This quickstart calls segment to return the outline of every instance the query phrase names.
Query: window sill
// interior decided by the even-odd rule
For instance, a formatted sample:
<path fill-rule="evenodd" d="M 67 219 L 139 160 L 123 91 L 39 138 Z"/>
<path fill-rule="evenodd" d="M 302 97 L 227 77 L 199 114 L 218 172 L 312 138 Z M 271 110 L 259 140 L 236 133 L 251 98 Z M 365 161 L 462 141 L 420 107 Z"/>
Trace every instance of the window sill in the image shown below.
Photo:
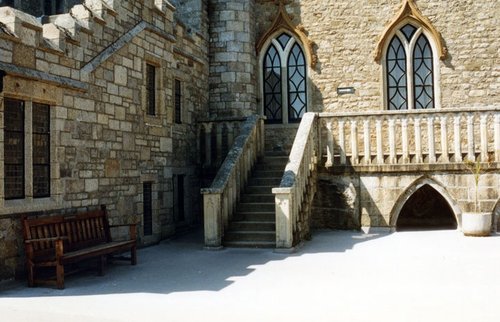
<path fill-rule="evenodd" d="M 51 210 L 60 208 L 61 204 L 53 197 L 48 197 L 46 198 L 38 198 L 34 199 L 30 198 L 11 200 L 5 200 L 0 210 L 0 216 L 5 215 L 9 215 L 19 213 L 25 213 L 30 212 Z"/>

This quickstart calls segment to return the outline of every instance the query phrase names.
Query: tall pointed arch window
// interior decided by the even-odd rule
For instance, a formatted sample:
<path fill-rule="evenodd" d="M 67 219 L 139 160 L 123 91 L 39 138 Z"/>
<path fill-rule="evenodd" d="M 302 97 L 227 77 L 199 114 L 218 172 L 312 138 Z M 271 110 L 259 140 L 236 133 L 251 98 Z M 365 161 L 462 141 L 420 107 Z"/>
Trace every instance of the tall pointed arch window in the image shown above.
<path fill-rule="evenodd" d="M 387 46 L 385 58 L 386 104 L 388 110 L 422 109 L 436 108 L 435 72 L 434 68 L 436 55 L 434 54 L 432 46 L 428 38 L 425 34 L 423 28 L 408 23 L 396 31 Z"/>
<path fill-rule="evenodd" d="M 302 117 L 307 110 L 307 86 L 306 61 L 303 49 L 296 39 L 287 33 L 283 32 L 276 37 L 272 39 L 263 56 L 262 69 L 262 81 L 263 113 L 266 117 L 268 123 L 290 123 L 299 122 Z"/>

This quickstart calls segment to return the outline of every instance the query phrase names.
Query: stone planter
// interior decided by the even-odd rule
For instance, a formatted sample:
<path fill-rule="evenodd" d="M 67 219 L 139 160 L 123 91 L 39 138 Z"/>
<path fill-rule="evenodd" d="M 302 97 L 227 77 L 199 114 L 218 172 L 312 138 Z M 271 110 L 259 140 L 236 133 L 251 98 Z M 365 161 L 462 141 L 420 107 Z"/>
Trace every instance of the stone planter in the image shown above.
<path fill-rule="evenodd" d="M 483 213 L 467 212 L 462 214 L 462 231 L 464 235 L 469 236 L 489 236 L 491 231 L 492 217 L 492 213 Z"/>

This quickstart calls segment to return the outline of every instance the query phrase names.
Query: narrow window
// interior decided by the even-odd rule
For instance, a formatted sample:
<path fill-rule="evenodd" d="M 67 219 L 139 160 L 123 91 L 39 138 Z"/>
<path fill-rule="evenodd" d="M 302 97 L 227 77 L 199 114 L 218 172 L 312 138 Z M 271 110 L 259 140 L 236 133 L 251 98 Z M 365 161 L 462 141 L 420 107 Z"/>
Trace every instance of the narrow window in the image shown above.
<path fill-rule="evenodd" d="M 33 171 L 33 198 L 39 198 L 50 196 L 50 110 L 48 105 L 33 103 L 32 122 L 33 160 L 32 159 Z"/>
<path fill-rule="evenodd" d="M 4 112 L 4 185 L 5 199 L 21 199 L 25 197 L 25 192 L 24 151 L 25 147 L 24 140 L 24 102 L 10 99 L 5 99 L 4 104 L 5 105 Z"/>
<path fill-rule="evenodd" d="M 147 110 L 147 114 L 150 115 L 156 115 L 156 70 L 155 66 L 148 64 L 146 64 L 146 80 Z"/>
<path fill-rule="evenodd" d="M 262 57 L 262 81 L 263 113 L 266 117 L 266 123 L 290 123 L 299 122 L 307 110 L 307 67 L 304 52 L 299 42 L 294 37 L 284 32 L 274 38 Z"/>
<path fill-rule="evenodd" d="M 406 24 L 395 33 L 387 47 L 385 67 L 387 92 L 387 109 L 392 110 L 423 109 L 435 108 L 434 79 L 434 54 L 430 43 L 424 32 L 423 28 L 418 28 L 410 24 Z"/>
<path fill-rule="evenodd" d="M 387 66 L 387 82 L 388 98 L 389 110 L 399 110 L 408 109 L 407 98 L 407 86 L 406 63 L 406 56 L 404 48 L 399 38 L 395 36 L 392 40 L 387 51 L 387 56 L 386 60 Z"/>
<path fill-rule="evenodd" d="M 433 57 L 431 48 L 428 40 L 422 33 L 417 41 L 414 49 L 413 62 L 413 67 L 414 83 L 415 89 L 414 93 L 415 109 L 423 109 L 434 108 L 433 62 Z"/>
<path fill-rule="evenodd" d="M 144 182 L 143 185 L 143 227 L 144 235 L 152 235 L 152 182 Z"/>
<path fill-rule="evenodd" d="M 173 190 L 174 196 L 174 210 L 175 218 L 177 222 L 183 222 L 185 219 L 185 213 L 184 194 L 185 196 L 184 187 L 184 181 L 185 175 L 175 175 L 174 178 L 174 192 Z"/>
<path fill-rule="evenodd" d="M 289 104 L 288 115 L 290 122 L 299 122 L 306 110 L 307 103 L 306 92 L 306 67 L 305 58 L 302 50 L 296 42 L 290 52 L 288 60 L 288 100 Z"/>
<path fill-rule="evenodd" d="M 264 113 L 269 123 L 277 123 L 282 121 L 282 105 L 281 72 L 281 63 L 279 54 L 274 45 L 271 45 L 268 50 L 265 56 L 263 69 L 264 71 Z"/>
<path fill-rule="evenodd" d="M 175 109 L 174 114 L 175 112 L 175 123 L 180 124 L 181 124 L 181 116 L 182 108 L 181 103 L 182 101 L 181 84 L 180 80 L 176 79 L 175 80 L 174 89 Z"/>

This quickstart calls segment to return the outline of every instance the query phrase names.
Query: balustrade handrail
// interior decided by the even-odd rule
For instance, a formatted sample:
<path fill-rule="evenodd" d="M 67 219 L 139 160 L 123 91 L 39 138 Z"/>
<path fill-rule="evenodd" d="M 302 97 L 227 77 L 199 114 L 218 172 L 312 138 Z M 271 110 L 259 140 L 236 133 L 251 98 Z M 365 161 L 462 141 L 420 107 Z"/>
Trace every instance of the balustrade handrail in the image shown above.
<path fill-rule="evenodd" d="M 500 111 L 500 106 L 494 106 L 490 107 L 481 107 L 453 108 L 429 109 L 400 110 L 381 110 L 365 111 L 343 112 L 323 112 L 319 113 L 319 118 L 338 117 L 346 118 L 353 117 L 366 117 L 389 116 L 414 115 L 427 114 L 447 114 L 466 113 L 489 112 L 493 112 Z"/>
<path fill-rule="evenodd" d="M 248 176 L 257 158 L 263 155 L 264 145 L 264 138 L 263 117 L 254 115 L 247 118 L 241 127 L 241 131 L 227 155 L 210 187 L 201 189 L 203 195 L 204 211 L 205 245 L 209 248 L 217 248 L 221 247 L 224 230 L 228 225 L 240 195 L 240 191 L 244 186 L 248 178 Z"/>
<path fill-rule="evenodd" d="M 491 161 L 500 162 L 500 107 L 492 107 L 451 109 L 390 111 L 353 112 L 341 113 L 319 113 L 320 119 L 325 125 L 327 130 L 326 154 L 327 158 L 325 166 L 342 165 L 357 166 L 378 165 L 441 164 L 461 163 L 465 160 L 485 162 Z"/>
<path fill-rule="evenodd" d="M 235 165 L 244 153 L 247 146 L 252 136 L 252 132 L 257 130 L 257 125 L 262 118 L 257 115 L 251 115 L 243 124 L 240 133 L 235 140 L 233 145 L 220 168 L 210 187 L 201 189 L 202 194 L 222 193 L 227 185 L 229 179 L 235 170 Z"/>
<path fill-rule="evenodd" d="M 308 213 L 300 213 L 303 205 L 303 201 L 310 202 L 312 200 L 304 200 L 308 189 L 315 189 L 315 182 L 311 182 L 311 176 L 316 170 L 318 146 L 316 121 L 317 117 L 317 113 L 306 113 L 303 117 L 296 135 L 289 158 L 279 187 L 273 188 L 272 191 L 275 196 L 276 208 L 276 248 L 291 248 L 299 241 L 296 236 L 303 235 L 304 230 L 309 230 L 307 221 Z"/>

